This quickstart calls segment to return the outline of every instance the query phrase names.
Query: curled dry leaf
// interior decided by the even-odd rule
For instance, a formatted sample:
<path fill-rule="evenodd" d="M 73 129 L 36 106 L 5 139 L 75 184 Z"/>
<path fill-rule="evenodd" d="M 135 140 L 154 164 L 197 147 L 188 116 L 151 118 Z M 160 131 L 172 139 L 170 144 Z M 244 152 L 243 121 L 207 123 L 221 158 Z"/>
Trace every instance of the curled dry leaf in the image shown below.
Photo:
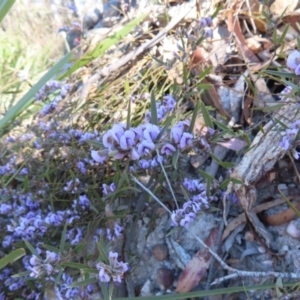
<path fill-rule="evenodd" d="M 288 209 L 276 214 L 265 216 L 265 215 L 260 216 L 260 219 L 265 223 L 269 225 L 276 226 L 281 225 L 292 220 L 296 217 L 296 213 L 295 212 L 292 208 L 288 208 Z M 300 203 L 299 201 L 293 204 L 298 211 L 300 208 Z"/>
<path fill-rule="evenodd" d="M 202 249 L 198 251 L 183 271 L 178 281 L 178 284 L 176 290 L 177 293 L 184 293 L 190 291 L 197 286 L 206 272 L 209 267 L 211 259 L 211 255 L 207 249 Z M 212 248 L 216 243 L 218 235 L 218 229 L 214 228 L 210 233 L 209 237 L 206 239 L 205 243 L 208 247 Z"/>
<path fill-rule="evenodd" d="M 235 228 L 247 221 L 246 217 L 244 212 L 237 217 L 232 220 L 228 225 L 224 231 L 222 238 L 223 242 L 230 234 Z M 285 199 L 279 198 L 280 199 L 273 200 L 259 205 L 254 208 L 253 207 L 253 212 L 258 214 L 266 210 L 276 206 L 279 205 L 286 203 Z M 283 224 L 289 220 L 285 221 L 280 224 L 275 225 L 279 225 Z M 289 199 L 295 198 L 294 196 L 290 196 Z M 266 221 L 268 225 L 274 225 L 276 224 L 271 224 Z M 265 219 L 261 218 L 259 218 L 263 221 L 265 221 Z M 281 218 L 282 222 L 285 219 Z M 295 205 L 297 208 L 298 210 L 298 206 Z M 300 203 L 298 201 L 299 205 L 300 207 Z M 272 216 L 273 215 L 269 216 L 272 217 Z"/>

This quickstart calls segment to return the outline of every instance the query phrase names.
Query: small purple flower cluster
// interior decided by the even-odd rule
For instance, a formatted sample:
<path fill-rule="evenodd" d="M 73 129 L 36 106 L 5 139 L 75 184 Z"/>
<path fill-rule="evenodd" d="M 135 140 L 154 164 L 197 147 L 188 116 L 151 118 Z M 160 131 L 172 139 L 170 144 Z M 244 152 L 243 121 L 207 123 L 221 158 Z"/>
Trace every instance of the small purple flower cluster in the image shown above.
<path fill-rule="evenodd" d="M 108 260 L 109 258 L 109 265 L 107 265 L 101 262 L 97 263 L 96 267 L 99 271 L 98 277 L 99 277 L 100 282 L 105 282 L 107 283 L 112 281 L 115 283 L 121 283 L 121 280 L 125 272 L 129 270 L 128 264 L 117 260 L 118 256 L 118 253 L 115 253 L 111 251 L 110 250 Z"/>
<path fill-rule="evenodd" d="M 300 126 L 300 120 L 296 120 L 292 125 L 291 128 L 286 129 L 285 133 L 280 143 L 280 146 L 285 150 L 292 150 L 293 157 L 296 159 L 299 159 L 300 155 L 300 151 L 299 153 L 296 149 L 296 147 L 300 145 L 299 140 L 296 140 L 296 137 L 297 138 Z"/>
<path fill-rule="evenodd" d="M 294 89 L 290 86 L 286 86 L 281 92 L 280 95 L 280 99 L 282 102 L 286 102 L 287 103 L 291 101 L 292 100 L 288 97 L 289 95 L 293 90 Z"/>
<path fill-rule="evenodd" d="M 111 183 L 110 185 L 104 184 L 102 184 L 102 192 L 104 196 L 107 196 L 115 191 L 116 191 L 117 187 L 115 183 Z"/>
<path fill-rule="evenodd" d="M 35 96 L 35 97 L 36 102 L 46 101 L 52 93 L 57 91 L 60 90 L 60 93 L 54 97 L 54 98 L 51 102 L 46 104 L 43 108 L 41 112 L 42 116 L 44 116 L 50 113 L 55 110 L 61 100 L 66 97 L 67 94 L 71 86 L 67 84 L 63 85 L 58 81 L 54 80 L 51 80 L 45 84 Z"/>
<path fill-rule="evenodd" d="M 92 299 L 91 297 L 92 293 L 96 290 L 96 286 L 93 284 L 88 284 L 85 288 L 81 287 L 76 287 L 70 288 L 70 287 L 74 282 L 74 280 L 68 273 L 64 272 L 63 273 L 61 277 L 61 282 L 58 290 L 60 295 L 65 299 Z"/>
<path fill-rule="evenodd" d="M 186 226 L 196 218 L 196 215 L 200 210 L 209 208 L 209 199 L 206 194 L 205 187 L 199 180 L 193 179 L 189 179 L 185 178 L 183 184 L 184 188 L 188 191 L 195 194 L 190 198 L 190 200 L 183 204 L 183 208 L 178 209 L 172 212 L 171 219 L 171 226 Z"/>
<path fill-rule="evenodd" d="M 143 169 L 153 168 L 159 166 L 160 162 L 164 163 L 165 159 L 160 155 L 150 159 L 142 158 L 143 157 L 149 157 L 157 147 L 161 147 L 161 155 L 170 156 L 179 149 L 179 150 L 183 151 L 192 147 L 194 135 L 188 132 L 190 122 L 186 120 L 187 121 L 180 121 L 171 128 L 169 137 L 166 133 L 158 139 L 161 129 L 160 127 L 151 123 L 146 123 L 134 128 L 126 129 L 125 124 L 116 124 L 103 135 L 102 141 L 105 149 L 98 151 L 92 149 L 91 154 L 92 158 L 98 163 L 103 164 L 109 156 L 113 157 L 116 159 L 122 159 L 127 155 L 134 161 L 138 161 L 138 166 Z M 160 117 L 163 118 L 167 112 L 170 112 L 174 110 L 176 103 L 172 96 L 169 95 L 164 97 L 164 104 L 159 104 L 157 107 L 161 110 Z M 149 111 L 145 113 L 149 115 L 148 121 L 152 118 Z"/>
<path fill-rule="evenodd" d="M 287 66 L 291 69 L 293 70 L 296 75 L 300 75 L 300 52 L 298 50 L 294 50 L 294 51 L 290 53 L 287 59 Z"/>
<path fill-rule="evenodd" d="M 166 95 L 163 99 L 163 103 L 158 102 L 156 103 L 157 117 L 159 122 L 163 121 L 167 115 L 169 113 L 174 112 L 176 104 L 176 102 L 174 98 L 170 95 Z M 147 123 L 151 123 L 151 113 L 148 109 L 145 114 L 145 120 Z"/>
<path fill-rule="evenodd" d="M 15 174 L 16 170 L 15 166 L 16 164 L 17 157 L 15 156 L 14 156 L 9 159 L 9 161 L 4 165 L 0 166 L 0 176 L 7 175 L 11 175 Z"/>
<path fill-rule="evenodd" d="M 198 21 L 199 25 L 199 29 L 204 29 L 204 36 L 207 38 L 212 38 L 213 36 L 213 32 L 211 28 L 210 28 L 212 25 L 212 19 L 209 15 L 208 17 L 199 19 Z"/>
<path fill-rule="evenodd" d="M 29 262 L 31 266 L 29 266 L 30 272 L 31 270 L 30 277 L 39 278 L 47 277 L 53 275 L 58 272 L 60 271 L 55 268 L 56 263 L 58 263 L 61 259 L 59 255 L 53 252 L 47 250 L 46 252 L 46 256 L 45 260 L 43 260 L 34 255 L 30 258 Z"/>

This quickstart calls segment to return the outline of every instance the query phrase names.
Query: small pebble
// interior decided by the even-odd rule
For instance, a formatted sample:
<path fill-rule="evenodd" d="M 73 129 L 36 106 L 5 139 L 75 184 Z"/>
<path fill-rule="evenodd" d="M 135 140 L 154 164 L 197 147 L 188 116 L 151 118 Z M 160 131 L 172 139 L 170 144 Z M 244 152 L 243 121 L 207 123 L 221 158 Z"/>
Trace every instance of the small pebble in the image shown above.
<path fill-rule="evenodd" d="M 250 241 L 248 242 L 253 242 L 254 240 L 254 236 L 252 232 L 248 231 L 245 233 L 245 240 Z"/>
<path fill-rule="evenodd" d="M 161 290 L 165 290 L 171 287 L 173 283 L 174 279 L 174 275 L 172 270 L 165 268 L 161 268 L 157 270 L 157 274 L 156 279 L 158 285 Z"/>
<path fill-rule="evenodd" d="M 168 249 L 166 245 L 164 244 L 158 244 L 153 247 L 152 252 L 153 255 L 157 260 L 162 261 L 166 259 L 168 255 Z"/>

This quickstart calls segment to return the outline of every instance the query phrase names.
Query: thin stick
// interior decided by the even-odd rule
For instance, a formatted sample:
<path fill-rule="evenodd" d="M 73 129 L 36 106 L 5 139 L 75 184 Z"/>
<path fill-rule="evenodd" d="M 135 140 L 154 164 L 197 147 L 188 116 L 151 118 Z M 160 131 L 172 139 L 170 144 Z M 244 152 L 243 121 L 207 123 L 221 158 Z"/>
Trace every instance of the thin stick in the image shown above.
<path fill-rule="evenodd" d="M 158 159 L 158 161 L 162 169 L 167 182 L 173 198 L 176 205 L 176 208 L 179 209 L 178 203 L 172 187 L 169 180 L 164 167 L 161 161 Z M 158 157 L 159 157 L 159 154 L 157 149 L 156 152 Z"/>
<path fill-rule="evenodd" d="M 219 262 L 223 269 L 227 270 L 232 273 L 234 273 L 216 280 L 210 285 L 214 285 L 224 281 L 228 279 L 238 277 L 238 276 L 243 277 L 279 277 L 289 279 L 300 279 L 300 272 L 298 273 L 285 273 L 269 271 L 270 272 L 262 272 L 244 271 L 238 270 L 227 265 L 221 258 L 218 254 L 213 251 L 210 247 L 206 245 L 204 241 L 203 241 L 190 230 L 186 228 L 191 235 L 199 242 L 201 246 L 208 250 L 209 253 Z M 132 179 L 147 192 L 161 205 L 171 214 L 171 212 L 156 196 L 139 181 L 132 175 L 131 174 Z"/>
<path fill-rule="evenodd" d="M 164 207 L 167 212 L 171 215 L 172 213 L 156 196 L 147 188 L 135 177 L 132 175 L 131 174 L 132 179 L 143 189 L 154 199 L 163 207 Z"/>

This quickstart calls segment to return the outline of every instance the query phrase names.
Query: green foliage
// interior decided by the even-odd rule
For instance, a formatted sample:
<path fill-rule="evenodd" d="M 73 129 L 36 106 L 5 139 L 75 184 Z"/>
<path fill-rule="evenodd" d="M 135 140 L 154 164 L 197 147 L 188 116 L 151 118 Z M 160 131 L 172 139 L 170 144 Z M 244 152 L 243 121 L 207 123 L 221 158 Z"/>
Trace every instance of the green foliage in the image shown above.
<path fill-rule="evenodd" d="M 0 0 L 0 23 L 1 23 L 14 4 L 15 2 L 15 0 Z"/>
<path fill-rule="evenodd" d="M 23 248 L 19 248 L 19 249 L 14 250 L 4 257 L 0 259 L 0 270 L 7 266 L 9 264 L 14 262 L 22 257 L 26 254 L 25 250 Z"/>

